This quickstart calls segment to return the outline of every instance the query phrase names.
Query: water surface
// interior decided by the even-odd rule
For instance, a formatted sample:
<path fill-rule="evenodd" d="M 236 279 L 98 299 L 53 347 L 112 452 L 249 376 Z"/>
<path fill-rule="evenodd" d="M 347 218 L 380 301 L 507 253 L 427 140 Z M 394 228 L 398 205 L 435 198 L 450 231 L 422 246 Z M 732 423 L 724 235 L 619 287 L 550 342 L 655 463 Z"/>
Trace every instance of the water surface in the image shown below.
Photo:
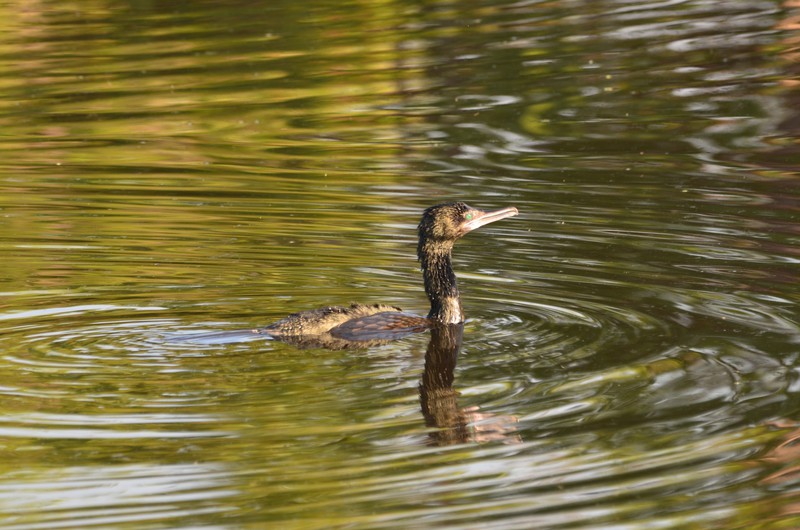
<path fill-rule="evenodd" d="M 797 528 L 800 324 L 798 320 L 799 198 L 798 6 L 789 1 L 537 2 L 320 2 L 196 2 L 189 6 L 84 2 L 0 3 L 0 247 L 5 264 L 0 270 L 0 526 L 7 528 L 475 528 Z M 172 340 L 179 335 L 253 328 L 302 309 L 353 302 L 390 303 L 423 315 L 428 310 L 415 257 L 415 226 L 424 207 L 451 199 L 486 208 L 517 205 L 521 216 L 485 227 L 458 243 L 454 257 L 468 319 L 462 330 L 416 335 L 387 345 L 355 350 L 300 349 L 275 341 L 198 344 Z"/>

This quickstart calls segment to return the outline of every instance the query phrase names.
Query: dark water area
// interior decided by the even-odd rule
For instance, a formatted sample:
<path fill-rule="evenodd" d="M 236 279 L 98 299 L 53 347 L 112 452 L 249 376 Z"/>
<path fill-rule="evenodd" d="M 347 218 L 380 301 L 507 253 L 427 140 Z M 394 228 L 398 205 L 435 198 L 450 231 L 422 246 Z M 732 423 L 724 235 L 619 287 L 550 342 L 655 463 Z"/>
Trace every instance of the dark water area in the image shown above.
<path fill-rule="evenodd" d="M 800 527 L 800 267 L 800 4 L 794 0 L 734 1 L 331 2 L 0 2 L 0 486 L 0 527 L 11 529 L 94 528 L 553 528 L 790 529 Z M 416 259 L 416 226 L 423 208 L 455 199 L 486 209 L 514 205 L 521 213 L 466 236 L 454 250 L 467 323 L 376 346 L 342 350 L 305 348 L 267 339 L 193 344 L 174 337 L 259 327 L 295 311 L 348 302 L 389 303 L 423 316 L 428 310 Z"/>

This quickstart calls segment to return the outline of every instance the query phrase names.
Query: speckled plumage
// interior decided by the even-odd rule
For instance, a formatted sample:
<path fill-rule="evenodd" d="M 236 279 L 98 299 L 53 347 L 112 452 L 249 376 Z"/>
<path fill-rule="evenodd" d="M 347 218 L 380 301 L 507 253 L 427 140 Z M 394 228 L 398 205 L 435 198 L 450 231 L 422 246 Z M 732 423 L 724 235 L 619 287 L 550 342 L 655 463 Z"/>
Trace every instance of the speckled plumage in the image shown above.
<path fill-rule="evenodd" d="M 400 308 L 393 306 L 378 304 L 367 305 L 354 303 L 349 306 L 331 306 L 298 312 L 292 314 L 263 328 L 262 331 L 276 337 L 299 335 L 317 335 L 328 332 L 347 321 L 386 312 L 402 312 Z"/>

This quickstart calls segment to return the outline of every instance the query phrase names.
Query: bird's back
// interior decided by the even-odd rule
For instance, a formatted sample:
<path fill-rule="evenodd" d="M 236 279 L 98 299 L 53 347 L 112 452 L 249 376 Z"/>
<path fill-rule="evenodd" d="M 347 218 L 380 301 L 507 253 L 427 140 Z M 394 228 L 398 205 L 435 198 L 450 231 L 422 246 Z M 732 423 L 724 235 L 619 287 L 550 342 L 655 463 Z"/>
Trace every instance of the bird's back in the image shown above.
<path fill-rule="evenodd" d="M 260 330 L 274 337 L 279 337 L 305 335 L 321 335 L 326 333 L 346 322 L 386 312 L 401 312 L 401 308 L 382 304 L 354 304 L 347 306 L 330 306 L 317 309 L 303 311 L 291 314 L 284 318 L 275 322 Z"/>

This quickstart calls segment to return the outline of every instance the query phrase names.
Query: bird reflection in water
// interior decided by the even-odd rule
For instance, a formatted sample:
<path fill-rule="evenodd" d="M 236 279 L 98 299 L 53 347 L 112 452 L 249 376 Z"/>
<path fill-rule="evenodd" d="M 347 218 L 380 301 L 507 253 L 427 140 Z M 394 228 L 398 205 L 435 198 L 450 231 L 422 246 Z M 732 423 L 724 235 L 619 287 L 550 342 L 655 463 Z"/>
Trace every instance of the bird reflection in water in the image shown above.
<path fill-rule="evenodd" d="M 421 409 L 427 426 L 435 429 L 430 434 L 430 444 L 435 445 L 451 445 L 470 442 L 479 442 L 500 441 L 506 443 L 520 443 L 521 439 L 517 432 L 517 418 L 509 415 L 498 415 L 482 412 L 476 407 L 461 408 L 458 404 L 458 393 L 453 386 L 456 363 L 461 348 L 463 333 L 463 324 L 444 324 L 431 327 L 431 337 L 426 351 L 424 372 L 419 386 Z"/>

